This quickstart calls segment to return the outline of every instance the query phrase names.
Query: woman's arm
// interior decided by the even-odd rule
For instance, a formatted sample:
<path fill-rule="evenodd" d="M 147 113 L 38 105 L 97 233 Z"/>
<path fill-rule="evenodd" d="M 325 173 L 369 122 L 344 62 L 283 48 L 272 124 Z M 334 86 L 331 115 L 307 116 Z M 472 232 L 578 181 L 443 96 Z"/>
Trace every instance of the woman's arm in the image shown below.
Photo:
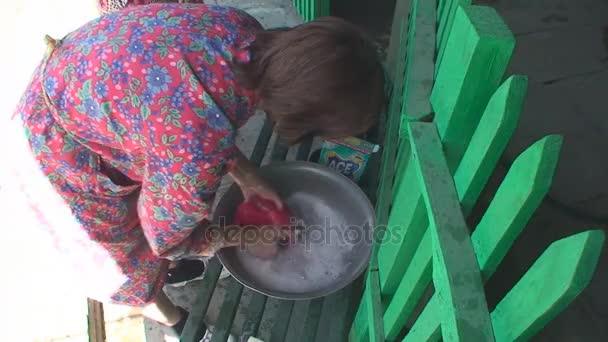
<path fill-rule="evenodd" d="M 279 209 L 282 208 L 283 204 L 281 199 L 277 192 L 264 180 L 257 174 L 257 167 L 252 164 L 240 151 L 237 151 L 234 157 L 228 167 L 228 172 L 241 189 L 246 200 L 256 195 L 262 198 L 272 201 Z"/>

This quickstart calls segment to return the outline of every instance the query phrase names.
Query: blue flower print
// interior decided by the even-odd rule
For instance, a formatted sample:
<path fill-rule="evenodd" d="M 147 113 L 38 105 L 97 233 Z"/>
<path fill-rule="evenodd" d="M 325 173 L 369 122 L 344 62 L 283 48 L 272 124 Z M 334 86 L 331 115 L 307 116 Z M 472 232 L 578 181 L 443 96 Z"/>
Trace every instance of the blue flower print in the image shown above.
<path fill-rule="evenodd" d="M 197 177 L 199 174 L 201 170 L 199 166 L 197 164 L 193 163 L 185 163 L 182 168 L 182 172 L 187 176 L 193 178 Z"/>
<path fill-rule="evenodd" d="M 86 98 L 83 103 L 84 110 L 87 115 L 91 118 L 97 121 L 102 120 L 100 119 L 104 116 L 103 115 L 100 109 L 98 102 L 96 101 L 92 98 Z"/>
<path fill-rule="evenodd" d="M 228 129 L 232 128 L 229 121 L 227 119 L 220 111 L 217 107 L 213 106 L 207 110 L 207 120 L 209 126 L 214 130 L 219 131 Z"/>
<path fill-rule="evenodd" d="M 154 94 L 151 89 L 147 89 L 142 92 L 141 100 L 144 104 L 149 105 L 153 103 L 154 101 Z"/>
<path fill-rule="evenodd" d="M 196 217 L 191 215 L 184 215 L 179 218 L 179 219 L 177 223 L 180 228 L 193 228 L 196 226 L 197 222 Z"/>
<path fill-rule="evenodd" d="M 78 151 L 75 157 L 76 165 L 79 167 L 86 167 L 88 164 L 90 159 L 90 155 L 88 151 L 84 150 Z"/>
<path fill-rule="evenodd" d="M 156 65 L 151 68 L 147 69 L 146 81 L 147 81 L 150 88 L 154 93 L 158 93 L 162 91 L 168 91 L 168 85 L 172 80 L 167 69 L 168 68 L 160 67 Z"/>
<path fill-rule="evenodd" d="M 137 40 L 133 40 L 129 45 L 127 48 L 127 51 L 132 54 L 137 56 L 142 55 L 144 55 L 145 51 L 145 49 L 144 45 L 141 41 Z"/>
<path fill-rule="evenodd" d="M 108 96 L 108 87 L 105 83 L 101 82 L 97 82 L 95 86 L 95 92 L 98 97 L 104 98 Z"/>
<path fill-rule="evenodd" d="M 45 81 L 44 82 L 44 88 L 49 97 L 52 97 L 56 95 L 56 91 L 58 87 L 58 81 L 56 77 L 50 76 L 52 77 L 47 77 Z"/>
<path fill-rule="evenodd" d="M 167 186 L 168 184 L 168 176 L 160 172 L 155 172 L 150 178 L 150 180 L 155 186 L 159 188 L 163 188 Z"/>

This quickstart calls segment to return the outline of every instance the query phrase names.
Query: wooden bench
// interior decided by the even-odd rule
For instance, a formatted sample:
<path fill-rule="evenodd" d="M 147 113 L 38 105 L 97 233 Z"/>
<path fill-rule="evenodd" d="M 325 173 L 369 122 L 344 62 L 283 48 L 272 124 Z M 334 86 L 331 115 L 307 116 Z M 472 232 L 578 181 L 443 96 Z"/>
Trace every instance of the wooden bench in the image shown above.
<path fill-rule="evenodd" d="M 591 279 L 604 241 L 603 231 L 591 230 L 554 242 L 493 310 L 488 309 L 483 285 L 491 276 L 548 191 L 558 159 L 561 142 L 560 136 L 545 136 L 521 154 L 513 164 L 478 224 L 468 228 L 465 218 L 470 214 L 495 167 L 516 126 L 526 92 L 527 81 L 524 76 L 503 77 L 516 40 L 494 9 L 470 5 L 465 1 L 397 0 L 387 61 L 387 71 L 391 80 L 390 105 L 378 126 L 366 138 L 383 144 L 382 156 L 373 161 L 361 185 L 375 205 L 378 223 L 377 238 L 368 270 L 361 280 L 328 297 L 305 301 L 288 301 L 269 298 L 243 287 L 233 279 L 229 279 L 214 331 L 213 341 L 226 341 L 238 309 L 246 313 L 239 335 L 258 337 L 264 341 L 430 341 L 516 341 L 529 339 L 578 295 Z M 213 258 L 204 276 L 203 285 L 182 335 L 181 341 L 199 341 L 204 333 L 202 324 L 221 271 L 221 264 Z M 250 160 L 261 163 L 272 134 L 272 125 L 265 122 Z M 306 20 L 315 19 L 324 0 L 294 0 Z M 279 141 L 272 147 L 271 160 L 284 160 L 289 149 Z M 309 140 L 291 154 L 297 159 L 307 159 L 312 145 Z M 260 327 L 263 319 L 272 325 L 262 333 Z M 247 304 L 240 300 L 247 293 Z"/>

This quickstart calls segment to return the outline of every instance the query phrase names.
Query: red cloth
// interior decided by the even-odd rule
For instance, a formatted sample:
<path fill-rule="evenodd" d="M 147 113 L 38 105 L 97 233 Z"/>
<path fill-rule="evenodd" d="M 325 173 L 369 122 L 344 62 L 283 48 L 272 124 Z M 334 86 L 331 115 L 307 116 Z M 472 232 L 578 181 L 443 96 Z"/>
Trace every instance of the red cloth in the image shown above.
<path fill-rule="evenodd" d="M 233 224 L 243 226 L 262 226 L 266 225 L 281 226 L 289 226 L 292 215 L 288 208 L 284 207 L 280 209 L 271 201 L 257 197 L 251 199 L 240 204 L 233 220 Z"/>

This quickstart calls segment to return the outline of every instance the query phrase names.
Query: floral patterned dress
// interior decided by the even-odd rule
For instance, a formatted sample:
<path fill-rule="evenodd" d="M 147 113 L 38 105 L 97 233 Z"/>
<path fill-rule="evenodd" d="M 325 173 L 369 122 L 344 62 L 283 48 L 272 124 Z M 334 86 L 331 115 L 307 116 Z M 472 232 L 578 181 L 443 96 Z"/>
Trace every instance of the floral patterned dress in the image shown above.
<path fill-rule="evenodd" d="M 255 103 L 254 93 L 238 87 L 233 70 L 234 63 L 248 61 L 247 47 L 261 27 L 255 19 L 237 9 L 199 5 L 155 4 L 132 8 L 106 15 L 87 24 L 58 41 L 56 48 L 43 59 L 17 109 L 37 164 L 57 196 L 33 194 L 30 205 L 63 254 L 67 255 L 84 279 L 90 297 L 130 305 L 143 305 L 151 300 L 163 285 L 168 260 L 186 257 L 204 242 L 197 225 L 209 216 L 210 206 L 225 170 L 225 165 L 235 150 L 235 130 L 253 114 Z M 69 211 L 71 222 L 64 214 Z"/>

